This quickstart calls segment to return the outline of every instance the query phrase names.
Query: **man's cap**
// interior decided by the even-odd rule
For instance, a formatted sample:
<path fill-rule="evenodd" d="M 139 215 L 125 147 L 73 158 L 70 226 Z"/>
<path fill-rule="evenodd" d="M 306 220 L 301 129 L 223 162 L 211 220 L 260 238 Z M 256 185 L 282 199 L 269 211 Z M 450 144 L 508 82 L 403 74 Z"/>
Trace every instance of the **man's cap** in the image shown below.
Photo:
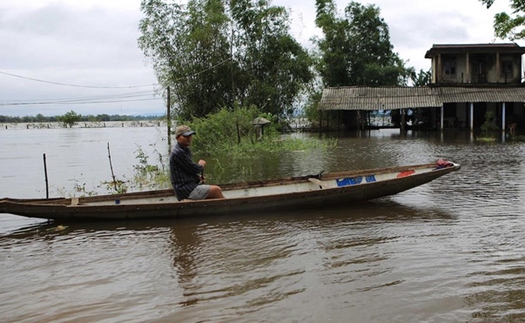
<path fill-rule="evenodd" d="M 192 131 L 190 127 L 185 125 L 182 125 L 177 127 L 175 133 L 175 137 L 177 137 L 180 135 L 182 135 L 186 137 L 192 135 L 196 133 L 195 131 Z"/>

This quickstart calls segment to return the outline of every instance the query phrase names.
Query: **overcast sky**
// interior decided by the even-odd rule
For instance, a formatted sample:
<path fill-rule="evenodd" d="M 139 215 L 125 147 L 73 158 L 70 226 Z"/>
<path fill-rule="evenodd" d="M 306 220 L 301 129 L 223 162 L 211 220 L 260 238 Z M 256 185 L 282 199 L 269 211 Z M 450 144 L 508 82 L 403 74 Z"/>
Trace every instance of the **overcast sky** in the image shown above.
<path fill-rule="evenodd" d="M 59 115 L 71 110 L 81 114 L 136 114 L 145 115 L 165 112 L 163 99 L 155 95 L 156 81 L 153 71 L 137 45 L 139 21 L 142 17 L 139 0 L 8 0 L 0 2 L 0 86 L 0 115 L 19 116 L 42 114 L 46 116 Z M 507 41 L 494 38 L 492 25 L 494 13 L 505 11 L 511 13 L 508 7 L 510 0 L 498 0 L 489 10 L 477 0 L 378 0 L 360 2 L 365 5 L 373 4 L 380 8 L 382 17 L 389 26 L 391 42 L 399 56 L 418 71 L 430 69 L 430 60 L 424 58 L 425 52 L 435 44 L 486 43 Z M 321 34 L 314 26 L 315 12 L 315 0 L 274 0 L 271 4 L 285 6 L 292 11 L 291 33 L 306 47 L 311 47 L 310 37 Z M 350 1 L 336 0 L 338 9 L 342 12 Z"/>

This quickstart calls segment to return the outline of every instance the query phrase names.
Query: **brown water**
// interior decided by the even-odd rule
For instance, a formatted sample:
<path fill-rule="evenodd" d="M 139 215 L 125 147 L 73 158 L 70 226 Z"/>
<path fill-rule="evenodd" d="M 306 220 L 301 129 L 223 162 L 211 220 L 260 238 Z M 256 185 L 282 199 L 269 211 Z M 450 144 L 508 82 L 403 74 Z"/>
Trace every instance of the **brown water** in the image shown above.
<path fill-rule="evenodd" d="M 368 134 L 340 136 L 337 148 L 326 151 L 286 153 L 277 160 L 271 156 L 261 156 L 244 171 L 236 171 L 234 176 L 250 178 L 292 176 L 321 171 L 335 171 L 427 162 L 443 157 L 462 164 L 462 169 L 428 184 L 395 196 L 353 206 L 322 209 L 299 213 L 274 213 L 263 215 L 238 214 L 213 218 L 155 221 L 76 224 L 63 229 L 56 223 L 48 224 L 11 215 L 0 215 L 0 322 L 399 322 L 525 322 L 525 182 L 524 143 L 474 142 L 467 133 L 418 133 L 400 136 L 394 131 L 377 131 Z M 73 177 L 79 183 L 97 182 L 108 178 L 106 141 L 112 141 L 114 163 L 121 169 L 132 168 L 135 145 L 162 145 L 162 130 L 140 129 L 106 129 L 40 130 L 0 131 L 0 196 L 41 196 L 43 191 L 31 184 L 42 182 L 42 152 L 47 152 L 53 175 L 55 186 L 67 186 Z"/>

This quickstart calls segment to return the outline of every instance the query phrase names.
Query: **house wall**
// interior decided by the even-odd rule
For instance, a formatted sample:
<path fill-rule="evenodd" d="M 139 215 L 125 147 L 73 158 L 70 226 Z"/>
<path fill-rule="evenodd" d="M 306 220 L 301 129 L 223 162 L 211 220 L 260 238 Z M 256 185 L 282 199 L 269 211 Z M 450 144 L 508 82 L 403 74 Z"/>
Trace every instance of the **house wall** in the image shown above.
<path fill-rule="evenodd" d="M 432 73 L 432 82 L 439 84 L 456 84 L 469 83 L 480 84 L 503 83 L 521 83 L 521 54 L 501 54 L 496 53 L 486 54 L 470 54 L 444 54 L 436 55 L 432 60 L 432 70 L 438 73 Z"/>
<path fill-rule="evenodd" d="M 457 57 L 458 71 L 458 76 L 457 83 L 468 83 L 470 82 L 470 78 L 468 74 L 467 67 L 466 69 L 467 61 L 466 56 L 462 55 L 461 55 Z"/>
<path fill-rule="evenodd" d="M 521 83 L 521 55 L 500 55 L 500 72 L 496 81 L 500 83 Z"/>

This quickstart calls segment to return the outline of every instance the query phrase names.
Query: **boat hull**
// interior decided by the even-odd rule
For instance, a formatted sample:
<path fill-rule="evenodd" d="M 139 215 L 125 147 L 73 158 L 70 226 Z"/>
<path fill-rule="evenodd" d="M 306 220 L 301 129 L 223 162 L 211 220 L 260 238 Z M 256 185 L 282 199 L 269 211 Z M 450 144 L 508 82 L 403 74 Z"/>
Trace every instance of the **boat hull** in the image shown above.
<path fill-rule="evenodd" d="M 429 164 L 341 173 L 328 174 L 319 179 L 312 176 L 246 183 L 221 185 L 227 199 L 203 200 L 194 201 L 188 200 L 178 202 L 172 190 L 166 190 L 64 199 L 14 199 L 6 198 L 0 200 L 0 213 L 9 213 L 29 217 L 68 221 L 131 219 L 174 218 L 243 213 L 266 212 L 274 210 L 297 210 L 350 204 L 396 194 L 427 183 L 460 168 L 458 164 L 451 163 L 446 167 L 436 168 L 436 164 Z"/>

